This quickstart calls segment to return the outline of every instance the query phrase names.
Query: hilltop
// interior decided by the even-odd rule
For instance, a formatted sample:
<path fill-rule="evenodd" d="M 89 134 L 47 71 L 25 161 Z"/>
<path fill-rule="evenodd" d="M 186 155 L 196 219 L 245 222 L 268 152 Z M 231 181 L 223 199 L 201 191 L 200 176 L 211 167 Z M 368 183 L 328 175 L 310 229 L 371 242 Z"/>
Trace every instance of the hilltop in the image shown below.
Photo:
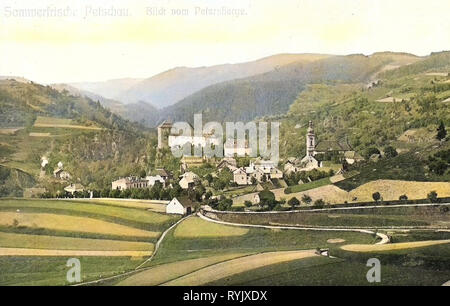
<path fill-rule="evenodd" d="M 0 83 L 0 106 L 2 111 L 0 115 L 1 128 L 0 135 L 0 159 L 2 188 L 1 195 L 21 195 L 24 189 L 35 185 L 50 188 L 57 188 L 61 182 L 53 181 L 52 175 L 57 163 L 61 161 L 72 176 L 73 182 L 80 182 L 87 186 L 92 184 L 98 188 L 108 186 L 113 177 L 146 168 L 143 164 L 146 160 L 147 145 L 153 141 L 154 135 L 138 125 L 128 121 L 106 109 L 100 104 L 83 95 L 74 95 L 65 90 L 59 91 L 49 86 L 45 86 L 31 82 L 26 83 L 3 79 Z M 41 169 L 41 160 L 44 156 L 49 162 L 45 169 Z"/>

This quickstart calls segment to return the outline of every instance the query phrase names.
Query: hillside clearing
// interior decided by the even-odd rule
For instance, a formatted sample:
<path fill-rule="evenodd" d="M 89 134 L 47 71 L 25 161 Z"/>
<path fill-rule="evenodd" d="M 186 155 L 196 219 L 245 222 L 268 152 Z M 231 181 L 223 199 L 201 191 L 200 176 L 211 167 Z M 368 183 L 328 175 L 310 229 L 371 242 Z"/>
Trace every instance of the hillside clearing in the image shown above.
<path fill-rule="evenodd" d="M 88 239 L 82 238 L 62 237 L 42 235 L 32 235 L 0 232 L 0 247 L 9 248 L 19 248 L 42 249 L 74 250 L 86 250 L 109 251 L 152 251 L 154 246 L 152 243 L 140 242 L 122 241 L 102 239 Z"/>
<path fill-rule="evenodd" d="M 244 256 L 248 255 L 248 253 L 234 253 L 230 254 L 222 255 L 186 260 L 184 260 L 171 263 L 159 265 L 148 270 L 133 275 L 118 283 L 119 286 L 153 286 L 161 284 L 177 278 L 205 267 L 220 262 Z"/>
<path fill-rule="evenodd" d="M 174 237 L 179 238 L 212 238 L 237 236 L 241 236 L 247 234 L 249 230 L 245 228 L 229 226 L 213 223 L 208 222 L 201 219 L 197 217 L 193 218 L 190 218 L 184 221 L 177 226 L 174 233 Z"/>
<path fill-rule="evenodd" d="M 6 212 L 0 212 L 0 225 L 11 226 L 14 224 L 14 220 L 17 220 L 19 226 L 24 226 L 32 228 L 43 228 L 55 230 L 60 230 L 74 232 L 82 232 L 114 235 L 155 238 L 160 234 L 157 232 L 152 232 L 138 229 L 122 225 L 89 218 L 64 215 L 59 215 L 43 213 L 28 213 Z"/>
<path fill-rule="evenodd" d="M 346 245 L 341 247 L 343 250 L 355 252 L 370 252 L 385 251 L 400 250 L 416 248 L 431 246 L 435 245 L 444 244 L 450 243 L 450 240 L 433 240 L 429 241 L 421 241 L 409 242 L 395 243 L 379 245 L 372 245 L 356 244 Z"/>
<path fill-rule="evenodd" d="M 291 251 L 271 252 L 252 255 L 223 262 L 201 269 L 192 273 L 169 282 L 162 284 L 166 286 L 196 286 L 201 285 L 247 271 L 274 264 L 300 259 L 317 256 L 314 250 L 303 250 L 301 251 Z"/>
<path fill-rule="evenodd" d="M 94 204 L 106 204 L 114 206 L 118 206 L 130 208 L 138 208 L 147 209 L 156 212 L 165 213 L 167 205 L 169 201 L 159 200 L 143 200 L 121 199 L 95 199 L 83 200 L 81 199 L 76 201 L 81 201 Z"/>
<path fill-rule="evenodd" d="M 436 191 L 439 197 L 450 197 L 450 182 L 426 182 L 412 181 L 390 180 L 378 180 L 369 182 L 349 192 L 350 197 L 357 197 L 359 201 L 373 201 L 372 196 L 373 192 L 379 192 L 384 200 L 388 201 L 393 200 L 398 200 L 401 195 L 406 194 L 409 199 L 425 199 L 430 191 Z"/>
<path fill-rule="evenodd" d="M 64 201 L 66 200 L 0 200 L 0 208 L 39 208 L 61 210 L 66 210 L 91 214 L 105 215 L 106 216 L 145 223 L 158 224 L 162 224 L 174 218 L 175 217 L 170 216 L 134 208 L 121 207 L 110 205 L 101 205 L 93 203 L 82 202 L 77 200 L 71 201 L 73 200 Z"/>
<path fill-rule="evenodd" d="M 62 250 L 40 249 L 18 248 L 4 248 L 0 247 L 0 256 L 91 256 L 114 257 L 141 257 L 150 256 L 152 252 L 150 251 L 113 251 L 75 250 Z"/>

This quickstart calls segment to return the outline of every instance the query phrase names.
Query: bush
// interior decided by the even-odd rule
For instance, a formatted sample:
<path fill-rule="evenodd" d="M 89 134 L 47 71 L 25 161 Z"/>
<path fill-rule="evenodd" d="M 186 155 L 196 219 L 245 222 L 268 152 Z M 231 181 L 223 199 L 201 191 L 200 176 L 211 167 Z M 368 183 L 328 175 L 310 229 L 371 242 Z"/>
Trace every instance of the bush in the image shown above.
<path fill-rule="evenodd" d="M 296 206 L 300 205 L 300 201 L 295 197 L 292 197 L 288 202 L 288 203 L 293 209 Z"/>
<path fill-rule="evenodd" d="M 306 194 L 304 194 L 301 199 L 301 201 L 307 205 L 309 205 L 310 204 L 312 200 L 310 196 Z"/>
<path fill-rule="evenodd" d="M 432 192 L 428 193 L 427 198 L 430 202 L 431 203 L 437 203 L 438 201 L 438 196 L 436 191 L 430 191 Z"/>
<path fill-rule="evenodd" d="M 323 208 L 325 204 L 325 202 L 321 199 L 316 199 L 318 200 L 314 201 L 314 206 L 318 208 Z"/>
<path fill-rule="evenodd" d="M 376 192 L 372 194 L 372 197 L 375 202 L 378 202 L 381 198 L 381 194 L 378 192 Z"/>
<path fill-rule="evenodd" d="M 385 157 L 390 158 L 397 156 L 398 154 L 396 150 L 396 149 L 391 146 L 387 146 L 384 151 L 385 155 Z"/>
<path fill-rule="evenodd" d="M 244 202 L 244 205 L 247 207 L 251 207 L 252 206 L 252 202 L 247 200 Z"/>

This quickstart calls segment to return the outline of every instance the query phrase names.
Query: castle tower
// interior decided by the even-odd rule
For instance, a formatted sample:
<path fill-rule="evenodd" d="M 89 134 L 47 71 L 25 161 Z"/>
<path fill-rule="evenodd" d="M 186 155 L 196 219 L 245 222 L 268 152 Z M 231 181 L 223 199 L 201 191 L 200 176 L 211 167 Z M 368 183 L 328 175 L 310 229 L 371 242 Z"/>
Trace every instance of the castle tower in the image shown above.
<path fill-rule="evenodd" d="M 173 124 L 168 121 L 164 121 L 164 122 L 160 124 L 157 128 L 158 132 L 158 149 L 168 148 L 169 147 L 169 143 L 168 143 L 170 132 Z"/>
<path fill-rule="evenodd" d="M 306 139 L 306 156 L 314 156 L 314 152 L 316 144 L 315 136 L 314 132 L 313 125 L 312 121 L 309 121 L 309 126 L 307 130 Z"/>

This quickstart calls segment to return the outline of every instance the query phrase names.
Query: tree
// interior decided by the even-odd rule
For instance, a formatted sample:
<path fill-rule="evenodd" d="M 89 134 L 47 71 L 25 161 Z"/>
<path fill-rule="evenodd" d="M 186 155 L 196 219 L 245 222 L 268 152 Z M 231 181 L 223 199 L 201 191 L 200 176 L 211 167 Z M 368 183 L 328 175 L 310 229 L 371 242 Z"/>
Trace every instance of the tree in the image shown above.
<path fill-rule="evenodd" d="M 143 168 L 139 173 L 139 176 L 142 178 L 146 177 L 146 172 Z"/>
<path fill-rule="evenodd" d="M 257 184 L 257 180 L 253 175 L 251 178 L 251 183 L 252 185 L 256 185 Z"/>
<path fill-rule="evenodd" d="M 314 206 L 318 208 L 322 208 L 325 204 L 325 202 L 321 199 L 316 199 L 318 200 L 314 201 Z"/>
<path fill-rule="evenodd" d="M 441 121 L 439 127 L 437 129 L 437 133 L 436 137 L 438 140 L 442 140 L 445 139 L 445 138 L 447 134 L 446 128 L 445 127 L 443 121 Z"/>
<path fill-rule="evenodd" d="M 213 180 L 213 175 L 212 177 L 211 173 L 208 173 L 205 177 L 205 179 L 209 182 L 207 183 L 211 184 Z"/>
<path fill-rule="evenodd" d="M 304 194 L 301 199 L 301 201 L 307 205 L 309 205 L 310 204 L 312 200 L 310 196 L 306 194 Z"/>
<path fill-rule="evenodd" d="M 381 194 L 378 192 L 376 192 L 372 194 L 372 197 L 375 202 L 378 202 L 381 198 Z"/>
<path fill-rule="evenodd" d="M 432 192 L 428 193 L 427 198 L 431 203 L 435 203 L 438 202 L 438 196 L 436 191 L 430 191 Z"/>
<path fill-rule="evenodd" d="M 272 192 L 267 189 L 262 190 L 264 191 L 259 192 L 260 204 L 261 206 L 267 205 L 270 210 L 272 210 L 278 202 L 275 200 L 275 196 L 273 192 Z"/>
<path fill-rule="evenodd" d="M 245 202 L 244 200 L 244 205 L 248 208 L 252 206 L 252 202 L 247 200 Z"/>
<path fill-rule="evenodd" d="M 387 146 L 384 151 L 386 159 L 387 158 L 391 158 L 397 156 L 398 154 L 395 148 L 391 146 Z"/>
<path fill-rule="evenodd" d="M 225 211 L 230 209 L 233 203 L 232 199 L 222 198 L 219 202 L 217 206 L 217 209 L 223 211 Z"/>
<path fill-rule="evenodd" d="M 380 151 L 375 147 L 370 147 L 366 149 L 363 154 L 366 159 L 368 159 L 374 154 L 380 154 Z"/>
<path fill-rule="evenodd" d="M 296 208 L 294 207 L 300 205 L 300 201 L 295 197 L 292 197 L 288 202 L 288 203 L 292 208 Z"/>

